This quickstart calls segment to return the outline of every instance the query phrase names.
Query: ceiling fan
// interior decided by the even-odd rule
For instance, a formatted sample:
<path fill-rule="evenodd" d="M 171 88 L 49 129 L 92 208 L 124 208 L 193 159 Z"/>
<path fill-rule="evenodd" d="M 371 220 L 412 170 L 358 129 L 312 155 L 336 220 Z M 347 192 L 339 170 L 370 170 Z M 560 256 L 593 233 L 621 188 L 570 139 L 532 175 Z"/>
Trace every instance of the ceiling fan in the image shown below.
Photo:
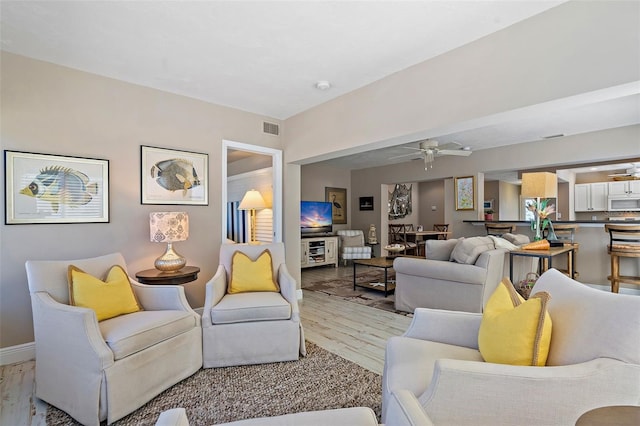
<path fill-rule="evenodd" d="M 640 178 L 640 166 L 633 164 L 631 168 L 627 169 L 626 168 L 626 173 L 622 173 L 610 174 L 607 176 L 616 178 L 617 177 L 623 177 Z"/>
<path fill-rule="evenodd" d="M 453 142 L 444 145 L 440 147 L 438 141 L 428 139 L 419 142 L 419 148 L 409 147 L 403 147 L 401 148 L 416 150 L 420 152 L 401 155 L 389 158 L 393 159 L 410 156 L 418 154 L 423 156 L 425 167 L 424 165 L 425 170 L 433 167 L 434 158 L 438 156 L 450 155 L 459 156 L 468 156 L 472 154 L 472 152 L 468 147 L 463 148 L 461 144 Z"/>

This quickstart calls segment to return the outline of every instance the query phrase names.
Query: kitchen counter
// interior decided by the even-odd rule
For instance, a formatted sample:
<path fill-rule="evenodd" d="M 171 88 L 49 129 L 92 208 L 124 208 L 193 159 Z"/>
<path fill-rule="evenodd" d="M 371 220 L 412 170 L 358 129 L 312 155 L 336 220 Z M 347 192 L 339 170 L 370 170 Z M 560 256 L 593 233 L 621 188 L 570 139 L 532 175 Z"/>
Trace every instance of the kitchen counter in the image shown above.
<path fill-rule="evenodd" d="M 631 220 L 624 220 L 620 219 L 608 220 L 576 220 L 572 221 L 552 220 L 552 224 L 578 224 L 584 226 L 601 226 L 609 223 L 622 224 L 626 223 L 633 224 L 640 224 L 640 216 Z M 464 220 L 463 223 L 469 223 L 473 225 L 479 225 L 484 226 L 485 223 L 496 223 L 513 224 L 517 226 L 523 226 L 530 227 L 530 221 L 514 220 L 495 220 L 491 221 L 479 220 Z"/>

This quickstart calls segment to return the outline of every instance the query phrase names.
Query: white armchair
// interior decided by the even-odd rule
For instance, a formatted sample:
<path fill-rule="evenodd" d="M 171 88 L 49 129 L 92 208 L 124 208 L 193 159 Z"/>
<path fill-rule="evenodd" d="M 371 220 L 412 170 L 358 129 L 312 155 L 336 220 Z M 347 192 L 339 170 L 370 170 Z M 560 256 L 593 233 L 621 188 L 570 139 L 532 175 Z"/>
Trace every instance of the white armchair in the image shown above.
<path fill-rule="evenodd" d="M 545 291 L 551 295 L 548 310 L 553 323 L 550 351 L 546 367 L 528 367 L 486 363 L 478 350 L 478 332 L 482 314 L 417 308 L 412 324 L 403 336 L 392 337 L 387 344 L 383 377 L 383 424 L 388 420 L 392 392 L 405 388 L 414 394 L 434 424 L 479 425 L 573 425 L 582 413 L 594 408 L 612 405 L 640 405 L 640 297 L 614 294 L 585 286 L 552 269 L 541 275 L 532 292 Z"/>
<path fill-rule="evenodd" d="M 360 259 L 371 259 L 371 246 L 365 245 L 364 234 L 362 230 L 339 230 L 337 232 L 340 242 L 339 250 L 340 258 L 346 266 L 347 260 Z"/>
<path fill-rule="evenodd" d="M 202 365 L 200 316 L 189 307 L 181 286 L 144 285 L 131 280 L 133 291 L 144 310 L 97 322 L 95 310 L 69 305 L 67 274 L 68 266 L 73 265 L 94 276 L 102 278 L 107 270 L 114 265 L 120 265 L 126 272 L 126 264 L 121 254 L 115 253 L 95 258 L 63 261 L 26 261 L 26 267 L 32 304 L 36 352 L 36 396 L 66 412 L 79 422 L 86 425 L 99 425 L 101 421 L 113 422 L 136 410 L 161 392 L 196 372 Z"/>
<path fill-rule="evenodd" d="M 283 243 L 273 243 L 258 245 L 236 244 L 223 244 L 220 249 L 220 257 L 219 266 L 215 275 L 206 285 L 206 294 L 202 320 L 203 344 L 203 364 L 205 368 L 297 360 L 300 354 L 306 355 L 304 339 L 296 293 L 296 282 L 288 272 L 285 262 L 285 252 Z M 267 248 L 271 254 L 274 279 L 279 284 L 280 292 L 252 292 L 228 294 L 227 287 L 231 277 L 233 255 L 237 250 L 244 253 L 254 261 Z"/>

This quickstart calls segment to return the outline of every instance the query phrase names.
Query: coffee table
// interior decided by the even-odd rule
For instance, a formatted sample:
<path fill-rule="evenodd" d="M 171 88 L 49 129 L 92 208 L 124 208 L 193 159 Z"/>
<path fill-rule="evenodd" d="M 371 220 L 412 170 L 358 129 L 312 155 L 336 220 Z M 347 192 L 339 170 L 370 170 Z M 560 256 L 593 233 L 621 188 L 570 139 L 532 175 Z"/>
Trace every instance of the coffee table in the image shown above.
<path fill-rule="evenodd" d="M 369 259 L 353 259 L 353 281 L 354 291 L 357 287 L 361 287 L 384 292 L 385 296 L 394 292 L 395 288 L 395 283 L 388 283 L 388 269 L 393 268 L 393 258 L 381 257 Z M 380 268 L 384 269 L 384 283 L 368 283 L 370 282 L 357 283 L 356 270 L 357 265 L 362 265 L 372 267 Z"/>

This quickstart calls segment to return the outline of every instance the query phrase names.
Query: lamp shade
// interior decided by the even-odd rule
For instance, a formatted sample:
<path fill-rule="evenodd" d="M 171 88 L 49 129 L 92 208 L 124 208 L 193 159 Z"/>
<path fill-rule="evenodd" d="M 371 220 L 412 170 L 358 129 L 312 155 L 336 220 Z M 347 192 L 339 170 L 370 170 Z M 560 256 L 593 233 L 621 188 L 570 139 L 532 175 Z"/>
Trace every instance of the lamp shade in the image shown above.
<path fill-rule="evenodd" d="M 150 238 L 151 242 L 156 242 L 169 243 L 187 240 L 189 233 L 189 223 L 188 214 L 185 212 L 152 212 L 150 215 Z"/>
<path fill-rule="evenodd" d="M 262 196 L 259 191 L 252 189 L 247 191 L 244 196 L 238 208 L 240 210 L 262 209 L 266 208 L 266 204 Z"/>
<path fill-rule="evenodd" d="M 557 178 L 556 174 L 548 172 L 538 172 L 534 173 L 522 173 L 522 180 L 521 195 L 525 197 L 544 198 L 557 198 Z"/>

